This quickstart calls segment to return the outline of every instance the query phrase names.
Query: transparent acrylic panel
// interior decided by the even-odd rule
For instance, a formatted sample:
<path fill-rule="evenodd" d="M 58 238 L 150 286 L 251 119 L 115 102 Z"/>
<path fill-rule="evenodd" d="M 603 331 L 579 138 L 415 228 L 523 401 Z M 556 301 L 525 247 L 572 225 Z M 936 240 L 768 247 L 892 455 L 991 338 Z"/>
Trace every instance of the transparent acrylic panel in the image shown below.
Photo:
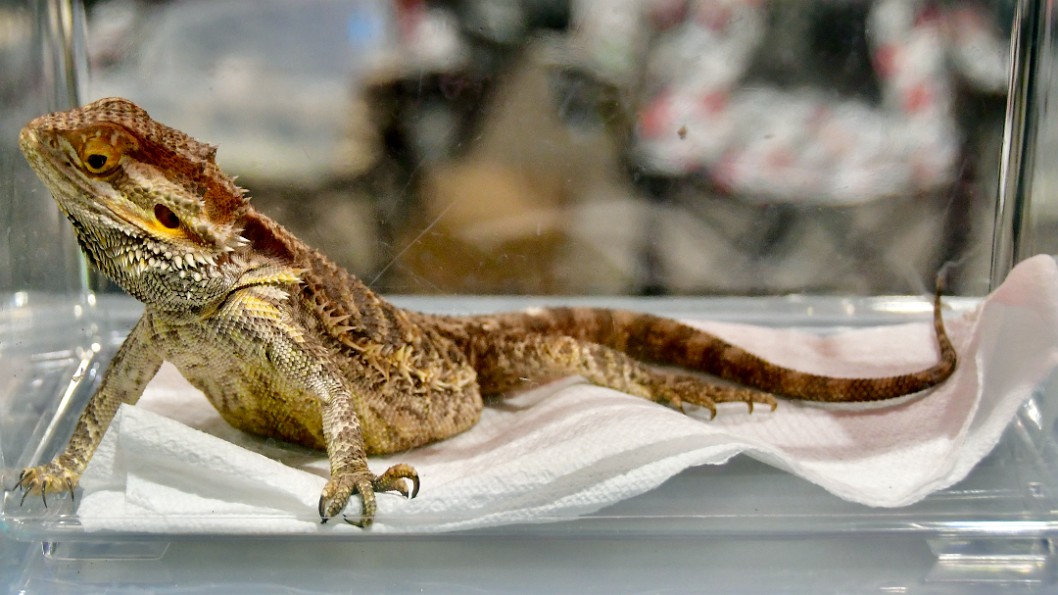
<path fill-rule="evenodd" d="M 0 2 L 0 160 L 0 358 L 0 374 L 3 378 L 0 399 L 0 453 L 7 480 L 7 464 L 30 457 L 42 441 L 30 444 L 33 433 L 60 420 L 53 415 L 44 416 L 43 407 L 54 411 L 82 353 L 94 342 L 98 326 L 91 321 L 94 298 L 87 293 L 88 273 L 69 226 L 25 162 L 16 145 L 19 131 L 33 115 L 77 105 L 78 84 L 85 72 L 83 13 L 80 6 L 64 2 Z M 24 389 L 25 385 L 39 387 L 44 391 L 35 397 Z"/>
<path fill-rule="evenodd" d="M 61 3 L 8 1 L 0 3 L 0 137 L 0 218 L 5 228 L 0 240 L 0 292 L 7 298 L 14 294 L 24 303 L 24 292 L 42 291 L 78 294 L 83 293 L 85 270 L 68 225 L 48 199 L 18 150 L 17 140 L 19 131 L 29 119 L 43 112 L 71 107 L 77 103 L 77 84 L 83 74 L 83 32 L 73 30 L 84 25 L 79 5 L 65 5 Z"/>
<path fill-rule="evenodd" d="M 259 207 L 384 292 L 441 294 L 638 294 L 917 293 L 929 288 L 940 264 L 952 262 L 952 290 L 979 295 L 986 292 L 1007 79 L 1012 1 L 969 3 L 871 2 L 835 3 L 534 1 L 530 2 L 282 2 L 98 2 L 89 11 L 89 50 L 93 68 L 85 100 L 112 95 L 128 96 L 157 118 L 221 147 L 217 159 L 250 189 Z"/>
<path fill-rule="evenodd" d="M 0 402 L 13 414 L 0 420 L 0 445 L 8 471 L 45 459 L 56 453 L 141 307 L 84 269 L 66 224 L 16 153 L 16 131 L 33 115 L 110 95 L 128 96 L 159 120 L 219 146 L 218 162 L 252 192 L 254 205 L 385 293 L 430 295 L 407 302 L 423 309 L 466 312 L 527 305 L 523 296 L 585 296 L 572 301 L 622 304 L 666 314 L 822 330 L 922 319 L 924 299 L 900 314 L 873 296 L 922 294 L 946 262 L 955 311 L 969 309 L 991 286 L 1005 126 L 1014 2 L 603 2 L 336 2 L 112 0 L 88 3 L 85 15 L 63 3 L 3 4 L 34 32 L 1 52 L 0 91 L 10 91 L 12 109 L 3 109 L 0 154 L 0 287 L 5 299 L 0 328 Z M 783 472 L 750 460 L 684 472 L 660 489 L 571 523 L 488 530 L 494 534 L 790 535 L 883 532 L 1049 535 L 1055 502 L 1053 386 L 1046 385 L 1007 431 L 1001 444 L 966 481 L 913 506 L 885 511 L 847 503 Z M 10 493 L 4 503 L 4 526 L 19 538 L 84 540 L 76 515 L 63 506 L 22 508 Z M 1052 115 L 1040 107 L 1034 173 L 1045 178 Z M 1051 87 L 1049 44 L 1031 75 L 1034 106 Z M 1027 1 L 1037 27 L 1023 34 L 1050 38 L 1051 14 Z M 68 84 L 36 80 L 59 52 Z M 1031 203 L 1045 225 L 1047 196 Z M 460 296 L 496 294 L 495 300 Z"/>
<path fill-rule="evenodd" d="M 1010 203 L 1021 206 L 1022 211 L 1013 217 L 1021 230 L 1017 257 L 1040 253 L 1058 253 L 1058 236 L 1055 232 L 1058 224 L 1058 182 L 1055 178 L 1058 164 L 1055 149 L 1058 145 L 1058 75 L 1055 71 L 1058 48 L 1054 30 L 1055 18 L 1053 7 L 1042 3 L 1033 7 L 1038 18 L 1027 18 L 1021 28 L 1027 29 L 1026 38 L 1035 39 L 1035 43 L 1024 42 L 1024 47 L 1019 53 L 1022 58 L 1018 68 L 1031 75 L 1011 87 L 1022 101 L 1013 102 L 1009 117 L 1014 125 L 1007 127 L 1010 131 L 1020 130 L 1021 135 L 1011 131 L 1011 147 L 1023 147 L 1022 151 L 1013 153 L 1020 158 L 1012 161 L 1006 174 L 1004 193 Z"/>

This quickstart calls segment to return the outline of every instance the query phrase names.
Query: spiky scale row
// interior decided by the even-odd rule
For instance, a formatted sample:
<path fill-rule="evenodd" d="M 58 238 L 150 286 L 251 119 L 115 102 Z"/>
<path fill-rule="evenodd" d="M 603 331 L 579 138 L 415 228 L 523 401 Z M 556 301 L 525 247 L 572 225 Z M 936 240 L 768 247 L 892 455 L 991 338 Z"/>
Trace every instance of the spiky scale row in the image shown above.
<path fill-rule="evenodd" d="M 605 310 L 559 309 L 463 318 L 432 316 L 400 310 L 373 293 L 361 282 L 248 205 L 246 193 L 215 166 L 215 148 L 150 119 L 146 112 L 126 100 L 112 98 L 34 120 L 20 134 L 20 148 L 70 221 L 89 260 L 147 306 L 144 313 L 111 364 L 63 453 L 50 463 L 23 471 L 18 487 L 44 495 L 54 485 L 72 489 L 121 403 L 134 403 L 163 360 L 171 361 L 232 426 L 328 451 L 332 474 L 320 497 L 319 513 L 323 522 L 341 513 L 353 493 L 363 499 L 363 515 L 352 523 L 368 527 L 376 511 L 375 491 L 392 491 L 413 498 L 420 488 L 417 472 L 405 464 L 396 465 L 376 477 L 368 468 L 367 455 L 398 452 L 461 433 L 477 421 L 485 394 L 499 394 L 531 382 L 571 374 L 682 410 L 684 402 L 706 407 L 715 415 L 717 402 L 776 405 L 768 390 L 789 389 L 795 397 L 837 401 L 888 398 L 897 390 L 922 390 L 945 380 L 955 367 L 955 354 L 944 333 L 938 296 L 935 317 L 942 361 L 928 370 L 887 379 L 828 379 L 775 366 L 701 331 L 651 316 Z M 694 376 L 658 372 L 640 360 L 681 365 L 746 381 L 751 387 L 718 386 Z M 800 390 L 809 380 L 822 387 L 822 394 Z"/>

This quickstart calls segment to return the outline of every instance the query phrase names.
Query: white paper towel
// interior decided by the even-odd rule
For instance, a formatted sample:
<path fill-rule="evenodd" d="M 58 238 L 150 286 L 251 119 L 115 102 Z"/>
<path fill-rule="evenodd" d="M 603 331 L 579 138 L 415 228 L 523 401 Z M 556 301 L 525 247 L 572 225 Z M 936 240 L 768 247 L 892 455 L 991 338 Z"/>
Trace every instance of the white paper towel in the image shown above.
<path fill-rule="evenodd" d="M 1018 408 L 1058 362 L 1058 268 L 1051 257 L 1036 257 L 1020 264 L 1001 287 L 972 312 L 946 322 L 962 360 L 949 382 L 920 398 L 868 408 L 822 407 L 782 400 L 777 411 L 746 414 L 744 406 L 724 406 L 714 421 L 683 415 L 652 403 L 571 379 L 519 394 L 486 409 L 478 425 L 463 435 L 401 455 L 370 461 L 376 473 L 396 462 L 408 462 L 418 469 L 423 487 L 416 500 L 381 493 L 374 532 L 431 532 L 577 517 L 654 488 L 688 466 L 722 463 L 742 451 L 803 477 L 848 500 L 876 506 L 903 506 L 960 480 L 992 449 Z M 315 508 L 327 476 L 327 460 L 319 453 L 252 437 L 228 426 L 201 395 L 166 365 L 135 407 L 123 406 L 81 480 L 85 492 L 77 510 L 84 529 L 173 533 L 310 533 L 359 530 L 338 521 L 321 526 Z M 779 363 L 810 371 L 849 376 L 887 375 L 929 366 L 937 357 L 931 324 L 921 323 L 856 330 L 823 336 L 792 330 L 713 323 L 698 325 Z M 358 516 L 356 497 L 347 514 Z"/>

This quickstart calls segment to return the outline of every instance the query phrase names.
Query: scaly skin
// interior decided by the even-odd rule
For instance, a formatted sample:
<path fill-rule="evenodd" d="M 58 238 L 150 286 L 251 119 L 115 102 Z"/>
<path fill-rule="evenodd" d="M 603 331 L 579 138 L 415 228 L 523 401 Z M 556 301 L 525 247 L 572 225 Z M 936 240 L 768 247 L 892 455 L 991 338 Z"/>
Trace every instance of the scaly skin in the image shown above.
<path fill-rule="evenodd" d="M 435 316 L 401 310 L 250 206 L 242 190 L 214 164 L 215 149 L 150 119 L 146 112 L 126 100 L 113 98 L 32 120 L 20 134 L 20 149 L 74 226 L 80 246 L 91 263 L 146 305 L 145 312 L 120 349 L 80 419 L 66 449 L 50 463 L 24 470 L 18 484 L 26 493 L 71 492 L 121 403 L 135 403 L 163 361 L 171 361 L 233 427 L 327 451 L 332 474 L 320 497 L 319 514 L 324 522 L 342 512 L 351 496 L 358 493 L 364 506 L 360 518 L 345 520 L 367 527 L 375 516 L 375 492 L 393 491 L 412 497 L 419 491 L 416 470 L 401 463 L 376 476 L 368 468 L 368 455 L 398 452 L 457 435 L 477 422 L 485 395 L 501 394 L 531 382 L 571 375 L 680 409 L 685 402 L 712 410 L 722 401 L 776 406 L 774 395 L 828 402 L 873 401 L 916 393 L 944 381 L 956 367 L 956 354 L 944 331 L 938 291 L 933 318 L 941 357 L 937 364 L 923 371 L 886 378 L 828 378 L 779 367 L 706 333 L 667 319 L 636 313 L 598 309 L 554 309 L 468 317 Z M 674 364 L 746 385 L 742 387 L 712 384 L 695 376 L 658 372 L 647 363 Z"/>

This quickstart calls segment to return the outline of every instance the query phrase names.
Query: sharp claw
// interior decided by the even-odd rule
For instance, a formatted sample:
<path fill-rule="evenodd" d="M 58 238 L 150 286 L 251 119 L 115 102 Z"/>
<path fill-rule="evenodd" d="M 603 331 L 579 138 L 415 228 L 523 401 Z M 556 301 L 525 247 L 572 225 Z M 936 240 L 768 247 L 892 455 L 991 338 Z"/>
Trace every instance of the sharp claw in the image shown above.
<path fill-rule="evenodd" d="M 748 409 L 748 413 L 751 414 L 754 412 L 754 403 L 751 399 L 750 401 L 747 401 Z"/>
<path fill-rule="evenodd" d="M 412 499 L 416 497 L 419 491 L 420 485 L 420 480 L 417 474 L 411 478 L 412 483 L 413 487 L 411 494 L 408 498 Z"/>
<path fill-rule="evenodd" d="M 321 523 L 325 524 L 329 519 L 330 517 L 326 516 L 325 511 L 325 504 L 324 497 L 321 495 L 318 506 L 318 512 L 321 519 Z"/>
<path fill-rule="evenodd" d="M 42 502 L 45 508 L 48 508 L 47 494 L 49 487 L 53 488 L 53 492 L 57 493 L 61 495 L 60 483 L 57 483 L 58 480 L 50 480 L 46 477 L 37 477 L 35 480 L 30 470 L 23 470 L 19 476 L 18 482 L 11 489 L 12 492 L 19 489 L 23 491 L 22 496 L 19 501 L 19 506 L 23 506 L 26 500 L 29 495 L 37 492 L 38 486 Z M 76 502 L 75 487 L 75 481 L 68 477 L 64 477 L 61 484 L 65 486 L 65 491 L 69 493 L 71 502 Z"/>
<path fill-rule="evenodd" d="M 343 520 L 347 523 L 351 525 L 355 526 L 361 529 L 369 529 L 372 523 L 372 519 L 368 518 L 361 517 L 360 521 L 356 522 L 349 519 L 347 516 L 343 515 Z"/>

